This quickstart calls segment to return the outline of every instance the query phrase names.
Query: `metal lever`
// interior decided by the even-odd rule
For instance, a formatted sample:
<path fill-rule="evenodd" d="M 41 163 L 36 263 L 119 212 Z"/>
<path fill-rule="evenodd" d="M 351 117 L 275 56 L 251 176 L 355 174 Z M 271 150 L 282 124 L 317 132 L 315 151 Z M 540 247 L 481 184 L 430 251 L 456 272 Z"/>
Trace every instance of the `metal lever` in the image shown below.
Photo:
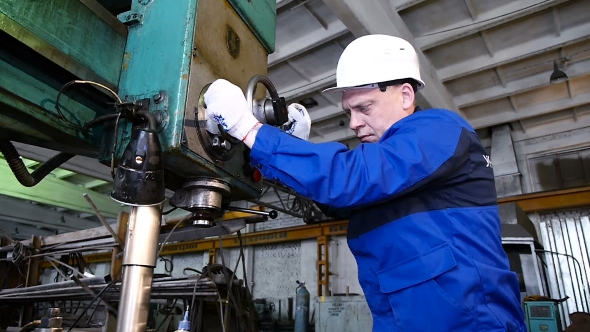
<path fill-rule="evenodd" d="M 229 206 L 225 209 L 232 211 L 234 211 L 248 213 L 266 216 L 271 218 L 272 219 L 276 219 L 278 216 L 278 212 L 274 210 L 268 211 L 270 212 L 255 210 L 249 209 L 231 206 Z"/>

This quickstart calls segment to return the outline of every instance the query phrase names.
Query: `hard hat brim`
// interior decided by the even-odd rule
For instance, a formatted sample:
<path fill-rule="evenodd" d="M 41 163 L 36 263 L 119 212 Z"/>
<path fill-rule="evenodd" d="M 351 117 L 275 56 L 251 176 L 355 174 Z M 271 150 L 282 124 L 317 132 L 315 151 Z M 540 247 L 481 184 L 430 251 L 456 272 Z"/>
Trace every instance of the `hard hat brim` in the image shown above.
<path fill-rule="evenodd" d="M 376 83 L 372 84 L 368 84 L 364 86 L 359 86 L 337 87 L 333 87 L 322 90 L 322 94 L 332 95 L 338 93 L 342 93 L 346 90 L 367 89 L 373 89 L 378 88 L 377 84 Z M 421 90 L 425 87 L 425 83 L 420 79 L 419 79 L 411 78 L 416 81 L 417 85 L 417 89 L 416 92 L 420 91 Z"/>
<path fill-rule="evenodd" d="M 328 88 L 321 91 L 322 94 L 333 95 L 337 93 L 341 93 L 345 91 L 343 90 L 350 89 L 350 87 L 330 87 L 332 88 Z"/>

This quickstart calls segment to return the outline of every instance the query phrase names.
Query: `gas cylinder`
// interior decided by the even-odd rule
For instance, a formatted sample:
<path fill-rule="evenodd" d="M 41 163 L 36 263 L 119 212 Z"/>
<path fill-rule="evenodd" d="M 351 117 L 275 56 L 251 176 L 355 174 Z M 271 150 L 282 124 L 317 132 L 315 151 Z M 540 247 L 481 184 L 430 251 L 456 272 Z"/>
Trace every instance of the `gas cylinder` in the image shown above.
<path fill-rule="evenodd" d="M 304 280 L 301 282 L 297 281 L 298 285 L 296 289 L 295 317 L 294 332 L 309 332 L 309 320 L 310 294 L 308 290 L 306 289 Z"/>

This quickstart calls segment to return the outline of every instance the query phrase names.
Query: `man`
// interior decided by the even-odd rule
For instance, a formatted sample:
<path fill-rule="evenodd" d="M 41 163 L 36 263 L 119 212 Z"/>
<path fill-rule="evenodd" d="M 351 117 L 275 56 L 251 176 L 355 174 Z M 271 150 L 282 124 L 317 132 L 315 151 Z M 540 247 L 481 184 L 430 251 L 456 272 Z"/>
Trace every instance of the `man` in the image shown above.
<path fill-rule="evenodd" d="M 313 144 L 281 132 L 276 128 L 259 124 L 249 112 L 241 90 L 223 79 L 213 83 L 205 96 L 210 117 L 251 148 L 251 161 L 268 178 L 279 180 L 305 196 L 333 209 L 346 210 L 349 217 L 348 244 L 357 261 L 360 282 L 373 316 L 373 331 L 518 331 L 525 332 L 517 275 L 511 271 L 501 243 L 499 217 L 491 163 L 473 128 L 456 113 L 442 109 L 416 110 L 414 94 L 425 86 L 420 76 L 418 59 L 413 47 L 403 39 L 382 35 L 371 35 L 356 39 L 343 52 L 337 67 L 337 86 L 325 93 L 342 93 L 342 106 L 351 116 L 350 127 L 363 143 L 352 151 L 338 143 Z"/>

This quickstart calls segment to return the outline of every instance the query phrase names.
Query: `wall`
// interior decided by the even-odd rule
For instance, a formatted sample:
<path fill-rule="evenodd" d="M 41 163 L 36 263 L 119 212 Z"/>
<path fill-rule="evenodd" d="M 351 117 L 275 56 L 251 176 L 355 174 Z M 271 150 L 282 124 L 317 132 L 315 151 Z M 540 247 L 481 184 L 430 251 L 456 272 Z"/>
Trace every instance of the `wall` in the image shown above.
<path fill-rule="evenodd" d="M 566 151 L 573 151 L 581 149 L 588 149 L 590 140 L 590 116 L 586 115 L 581 117 L 576 121 L 572 119 L 557 119 L 551 122 L 537 124 L 534 128 L 530 128 L 525 131 L 514 130 L 511 134 L 512 142 L 518 168 L 521 175 L 522 191 L 524 194 L 540 191 L 552 190 L 556 189 L 544 174 L 547 174 L 553 166 L 543 165 L 534 162 L 534 160 L 543 156 L 547 156 Z M 489 138 L 485 138 L 481 141 L 487 149 L 491 151 L 492 140 Z M 590 172 L 590 169 L 581 169 L 577 166 L 574 171 L 578 173 Z M 583 157 L 585 165 L 590 165 L 590 161 L 588 157 Z M 585 174 L 587 181 L 590 179 L 590 174 Z M 492 153 L 491 158 L 493 164 L 494 162 L 494 156 Z M 565 132 L 564 128 L 574 128 Z"/>
<path fill-rule="evenodd" d="M 569 314 L 577 311 L 590 312 L 590 208 L 553 212 L 540 215 L 540 228 L 544 245 L 543 252 L 539 252 L 539 256 L 544 258 L 545 265 L 547 269 L 548 287 L 552 298 L 560 298 L 569 297 L 569 299 L 559 306 L 561 315 L 561 319 L 566 327 L 569 323 Z"/>

